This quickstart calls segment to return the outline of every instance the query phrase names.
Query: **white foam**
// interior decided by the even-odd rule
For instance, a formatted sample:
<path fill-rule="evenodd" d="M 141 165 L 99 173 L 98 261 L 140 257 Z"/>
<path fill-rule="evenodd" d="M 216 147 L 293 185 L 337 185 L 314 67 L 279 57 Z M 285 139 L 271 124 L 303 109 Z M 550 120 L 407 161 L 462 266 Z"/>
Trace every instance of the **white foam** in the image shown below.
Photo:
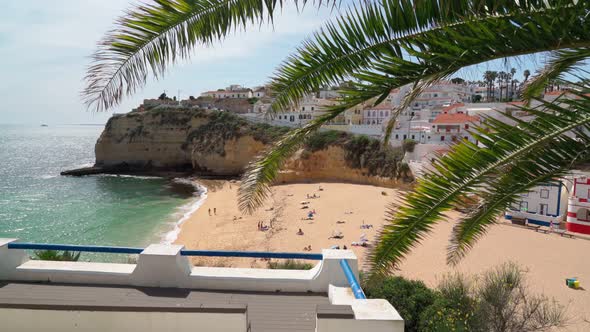
<path fill-rule="evenodd" d="M 200 208 L 205 201 L 207 197 L 207 193 L 208 191 L 206 187 L 200 184 L 198 184 L 188 179 L 174 179 L 175 183 L 176 182 L 193 185 L 196 189 L 197 198 L 191 202 L 180 207 L 178 213 L 181 213 L 181 218 L 174 223 L 173 229 L 165 234 L 162 239 L 162 244 L 171 244 L 176 241 L 180 233 L 182 224 L 196 211 Z"/>
<path fill-rule="evenodd" d="M 93 176 L 102 177 L 109 177 L 126 178 L 145 179 L 160 179 L 163 177 L 157 176 L 144 176 L 134 175 L 116 174 L 98 174 Z"/>

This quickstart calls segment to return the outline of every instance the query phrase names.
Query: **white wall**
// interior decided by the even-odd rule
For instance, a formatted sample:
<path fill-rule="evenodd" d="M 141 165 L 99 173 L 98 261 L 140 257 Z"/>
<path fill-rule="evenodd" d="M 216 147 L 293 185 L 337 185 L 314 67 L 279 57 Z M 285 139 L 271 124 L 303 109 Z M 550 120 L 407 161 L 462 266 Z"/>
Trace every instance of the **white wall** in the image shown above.
<path fill-rule="evenodd" d="M 149 246 L 139 255 L 138 264 L 116 264 L 102 263 L 37 261 L 29 260 L 24 250 L 7 248 L 8 244 L 16 239 L 0 239 L 0 280 L 67 283 L 78 284 L 95 284 L 202 289 L 209 289 L 238 291 L 329 292 L 330 288 L 349 289 L 349 284 L 340 265 L 341 260 L 345 258 L 358 281 L 358 265 L 356 257 L 351 250 L 322 250 L 323 260 L 311 270 L 279 270 L 232 268 L 192 267 L 187 257 L 179 254 L 183 246 L 158 244 Z M 380 326 L 399 326 L 403 321 L 395 309 L 387 302 L 380 300 L 365 300 L 361 302 L 349 302 L 355 315 L 354 324 L 358 329 L 377 328 L 373 331 L 384 331 Z M 91 321 L 103 322 L 113 318 L 102 317 L 98 314 L 83 313 L 88 317 L 79 318 L 84 322 Z M 146 327 L 140 331 L 186 331 L 182 329 L 163 329 L 159 325 L 153 329 Z M 322 327 L 321 331 L 332 332 L 334 327 Z M 151 321 L 150 316 L 137 319 L 143 322 Z M 5 312 L 0 314 L 0 322 L 3 317 L 11 316 Z M 61 326 L 55 331 L 64 331 L 69 330 Z M 14 313 L 25 316 L 31 313 Z M 99 328 L 87 331 L 103 331 Z M 215 331 L 211 329 L 201 329 L 205 331 Z M 387 331 L 404 331 L 395 329 Z M 40 330 L 31 328 L 35 332 Z"/>

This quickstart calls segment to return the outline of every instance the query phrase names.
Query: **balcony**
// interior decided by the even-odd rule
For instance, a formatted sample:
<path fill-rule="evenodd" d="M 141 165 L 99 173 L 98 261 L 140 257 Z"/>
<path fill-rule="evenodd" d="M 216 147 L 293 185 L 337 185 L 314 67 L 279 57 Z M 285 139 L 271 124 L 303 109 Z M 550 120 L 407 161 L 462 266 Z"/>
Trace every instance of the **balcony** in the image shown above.
<path fill-rule="evenodd" d="M 357 259 L 351 250 L 324 250 L 320 253 L 278 253 L 187 250 L 181 246 L 157 244 L 142 248 L 61 245 L 20 243 L 13 239 L 0 239 L 0 317 L 2 326 L 8 331 L 78 330 L 91 331 L 261 331 L 316 331 L 320 332 L 343 331 L 404 331 L 403 319 L 387 301 L 378 299 L 366 299 L 358 281 Z M 188 260 L 192 256 L 278 258 L 314 260 L 320 262 L 310 270 L 278 270 L 206 267 L 192 266 Z M 26 250 L 62 250 L 119 254 L 139 254 L 138 264 L 125 264 L 82 262 L 62 262 L 29 260 Z"/>

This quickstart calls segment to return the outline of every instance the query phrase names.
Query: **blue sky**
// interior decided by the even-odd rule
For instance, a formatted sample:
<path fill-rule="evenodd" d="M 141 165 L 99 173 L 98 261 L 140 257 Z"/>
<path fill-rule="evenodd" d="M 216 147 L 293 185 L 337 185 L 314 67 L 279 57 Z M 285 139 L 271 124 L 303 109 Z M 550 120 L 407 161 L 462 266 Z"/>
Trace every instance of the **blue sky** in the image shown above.
<path fill-rule="evenodd" d="M 198 94 L 203 91 L 226 86 L 233 83 L 250 86 L 264 83 L 279 63 L 306 37 L 330 16 L 329 10 L 306 9 L 302 15 L 298 15 L 294 7 L 285 10 L 277 17 L 274 29 L 269 27 L 252 27 L 248 33 L 240 33 L 225 40 L 223 44 L 211 49 L 196 51 L 190 62 L 177 65 L 161 81 L 150 81 L 145 89 L 130 98 L 126 98 L 122 105 L 109 112 L 95 113 L 86 110 L 78 94 L 83 88 L 82 79 L 97 41 L 110 29 L 115 18 L 135 2 L 124 0 L 35 0 L 31 1 L 1 0 L 0 6 L 0 97 L 3 101 L 0 107 L 0 123 L 46 123 L 50 124 L 79 123 L 104 123 L 113 112 L 125 112 L 138 105 L 144 97 L 157 97 L 164 89 L 171 95 L 176 95 L 180 89 L 182 98 Z"/>
<path fill-rule="evenodd" d="M 142 99 L 156 97 L 165 89 L 169 95 L 176 95 L 180 89 L 181 98 L 199 94 L 203 91 L 227 86 L 233 83 L 251 86 L 265 83 L 279 63 L 316 29 L 330 17 L 330 11 L 326 9 L 307 8 L 302 15 L 298 15 L 294 7 L 287 8 L 276 18 L 274 27 L 251 27 L 247 33 L 238 33 L 211 49 L 200 49 L 195 52 L 190 62 L 180 64 L 173 68 L 164 79 L 157 81 L 150 80 L 146 88 L 130 98 L 126 98 L 122 104 L 110 112 L 94 113 L 86 110 L 78 94 L 83 88 L 82 79 L 97 41 L 110 29 L 115 18 L 135 2 L 127 0 L 35 0 L 31 1 L 1 0 L 0 5 L 0 97 L 2 101 L 0 108 L 0 123 L 62 124 L 85 123 L 104 123 L 113 112 L 126 112 L 139 105 Z M 506 70 L 512 66 L 519 67 L 517 63 L 496 62 L 479 66 L 476 70 L 467 70 L 462 73 L 467 79 L 479 79 L 481 71 L 489 69 Z M 534 69 L 536 63 L 525 63 L 525 68 Z M 536 62 L 534 57 L 527 60 Z"/>

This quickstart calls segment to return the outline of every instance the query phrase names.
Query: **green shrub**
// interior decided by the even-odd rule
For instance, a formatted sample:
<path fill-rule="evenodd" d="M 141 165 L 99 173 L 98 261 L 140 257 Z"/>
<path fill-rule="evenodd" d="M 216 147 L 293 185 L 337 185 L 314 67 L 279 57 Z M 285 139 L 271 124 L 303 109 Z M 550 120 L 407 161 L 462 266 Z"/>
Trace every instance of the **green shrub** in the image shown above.
<path fill-rule="evenodd" d="M 475 313 L 477 304 L 473 297 L 472 288 L 470 282 L 465 278 L 460 275 L 446 276 L 438 287 L 439 297 L 422 314 L 420 318 L 420 331 L 430 331 L 434 332 L 443 331 L 475 331 L 479 330 L 479 321 Z"/>
<path fill-rule="evenodd" d="M 313 268 L 315 266 L 313 264 L 297 261 L 298 260 L 286 259 L 288 260 L 280 261 L 268 261 L 267 265 L 269 269 L 276 269 L 297 270 L 309 270 Z"/>
<path fill-rule="evenodd" d="M 343 132 L 332 130 L 328 130 L 326 131 L 319 131 L 314 133 L 308 137 L 305 143 L 306 148 L 313 152 L 326 149 L 328 146 L 333 145 L 337 143 L 346 139 L 347 134 Z"/>
<path fill-rule="evenodd" d="M 397 276 L 389 277 L 378 283 L 364 286 L 364 291 L 368 298 L 378 298 L 385 299 L 391 303 L 404 319 L 406 332 L 410 332 L 419 331 L 420 318 L 423 312 L 437 300 L 438 296 L 436 292 L 428 288 L 422 281 L 410 280 Z"/>
<path fill-rule="evenodd" d="M 34 252 L 36 255 L 32 258 L 37 260 L 52 261 L 78 261 L 80 257 L 81 253 L 79 252 L 64 251 L 48 250 L 39 250 Z"/>
<path fill-rule="evenodd" d="M 429 289 L 422 282 L 409 280 L 399 277 L 389 277 L 378 283 L 363 286 L 368 298 L 383 298 L 389 301 L 397 310 L 405 321 L 405 331 L 428 331 L 436 332 L 455 331 L 486 332 L 490 331 L 505 332 L 528 332 L 554 330 L 564 325 L 565 320 L 563 307 L 544 296 L 532 294 L 526 286 L 522 270 L 515 263 L 506 263 L 483 273 L 479 276 L 467 278 L 457 274 L 445 277 L 436 290 Z"/>
<path fill-rule="evenodd" d="M 403 151 L 412 152 L 413 152 L 415 147 L 417 144 L 418 143 L 414 140 L 410 139 L 407 139 L 402 142 L 402 147 Z"/>

